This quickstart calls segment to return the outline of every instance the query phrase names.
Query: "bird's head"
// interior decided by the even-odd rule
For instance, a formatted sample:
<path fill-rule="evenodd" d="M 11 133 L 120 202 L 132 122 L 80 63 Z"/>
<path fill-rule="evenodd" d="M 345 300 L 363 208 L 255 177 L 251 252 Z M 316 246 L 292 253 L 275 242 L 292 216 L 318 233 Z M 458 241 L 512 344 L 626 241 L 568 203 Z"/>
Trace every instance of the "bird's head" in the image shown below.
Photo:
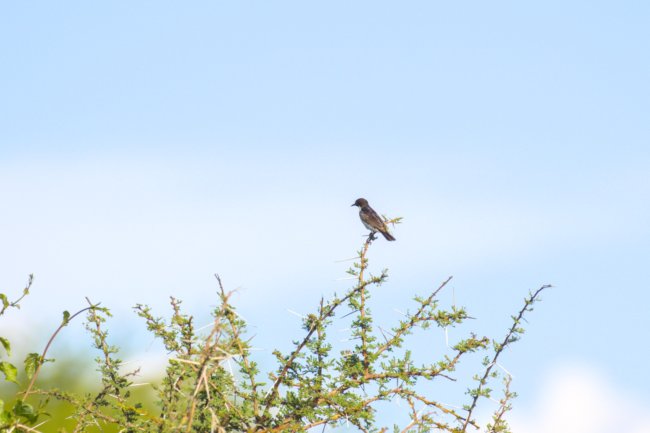
<path fill-rule="evenodd" d="M 351 206 L 363 207 L 368 205 L 368 201 L 366 199 L 362 198 L 358 198 Z"/>

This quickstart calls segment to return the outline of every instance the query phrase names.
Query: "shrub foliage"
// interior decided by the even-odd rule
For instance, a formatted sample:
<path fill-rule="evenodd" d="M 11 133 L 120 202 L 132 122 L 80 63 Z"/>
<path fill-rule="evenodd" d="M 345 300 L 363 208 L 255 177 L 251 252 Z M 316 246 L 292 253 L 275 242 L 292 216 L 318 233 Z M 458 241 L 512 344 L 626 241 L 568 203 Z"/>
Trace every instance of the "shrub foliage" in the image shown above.
<path fill-rule="evenodd" d="M 266 433 L 323 431 L 327 428 L 344 427 L 363 432 L 420 432 L 439 431 L 457 433 L 485 428 L 489 432 L 509 432 L 505 417 L 515 393 L 510 390 L 511 377 L 499 367 L 498 361 L 504 350 L 523 334 L 522 322 L 547 285 L 528 295 L 505 335 L 496 339 L 470 334 L 449 349 L 447 354 L 424 365 L 416 364 L 412 351 L 404 346 L 406 337 L 418 329 L 455 327 L 470 317 L 465 309 L 454 306 L 443 310 L 436 297 L 449 283 L 451 276 L 428 296 L 415 298 L 413 309 L 389 330 L 376 326 L 369 308 L 372 289 L 386 282 L 387 271 L 374 275 L 369 272 L 367 255 L 373 239 L 368 237 L 349 271 L 355 283 L 344 295 L 321 300 L 315 311 L 302 319 L 303 336 L 289 352 L 274 351 L 277 367 L 263 375 L 255 359 L 245 322 L 237 312 L 219 278 L 218 305 L 212 313 L 213 323 L 208 334 L 196 330 L 193 317 L 182 312 L 180 299 L 171 298 L 172 315 L 168 321 L 158 317 L 144 304 L 133 308 L 170 354 L 164 377 L 155 388 L 157 404 L 156 410 L 147 409 L 131 395 L 135 371 L 124 373 L 117 349 L 109 343 L 105 323 L 110 310 L 88 301 L 88 306 L 74 315 L 64 311 L 62 321 L 41 353 L 29 353 L 24 362 L 26 384 L 18 384 L 18 366 L 0 358 L 0 368 L 5 380 L 19 385 L 15 401 L 10 405 L 0 401 L 0 431 L 39 432 L 39 426 L 48 419 L 47 407 L 52 399 L 68 402 L 74 408 L 75 432 L 90 431 L 149 432 L 262 432 Z M 95 394 L 77 395 L 56 389 L 38 387 L 37 379 L 50 347 L 60 330 L 81 314 L 86 316 L 85 325 L 99 354 L 96 361 L 101 375 L 101 385 Z M 455 386 L 468 387 L 463 407 L 447 405 L 422 390 L 422 382 L 453 381 Z M 503 382 L 503 390 L 491 422 L 486 426 L 479 426 L 475 413 L 480 402 L 494 398 L 491 387 L 499 377 Z M 333 323 L 341 317 L 349 317 L 352 348 L 337 351 L 329 334 Z M 481 352 L 484 361 L 473 378 L 463 380 L 453 377 L 457 366 L 471 354 Z M 377 406 L 395 400 L 408 420 L 401 425 L 384 425 Z M 33 279 L 31 275 L 22 295 L 13 302 L 0 293 L 1 315 L 10 308 L 17 308 L 30 289 Z M 5 336 L 0 336 L 6 357 L 11 351 L 10 340 Z"/>

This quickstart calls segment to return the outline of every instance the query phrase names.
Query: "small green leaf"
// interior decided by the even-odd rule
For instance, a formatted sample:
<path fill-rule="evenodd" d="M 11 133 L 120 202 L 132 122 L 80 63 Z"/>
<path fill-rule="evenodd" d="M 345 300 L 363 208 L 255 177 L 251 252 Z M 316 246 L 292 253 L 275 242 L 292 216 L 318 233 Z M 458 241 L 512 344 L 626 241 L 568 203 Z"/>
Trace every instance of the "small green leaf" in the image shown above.
<path fill-rule="evenodd" d="M 11 412 L 4 410 L 4 401 L 0 400 L 0 429 L 12 423 L 13 419 Z"/>
<path fill-rule="evenodd" d="M 25 365 L 25 372 L 30 380 L 41 363 L 41 356 L 37 353 L 29 353 L 26 358 L 24 363 Z"/>
<path fill-rule="evenodd" d="M 17 400 L 15 405 L 13 411 L 15 415 L 27 419 L 30 423 L 34 423 L 38 418 L 38 414 L 34 410 L 33 406 L 24 403 L 20 400 Z"/>
<path fill-rule="evenodd" d="M 3 308 L 7 308 L 9 306 L 9 302 L 6 295 L 2 293 L 0 293 L 0 300 L 2 301 L 3 307 Z"/>
<path fill-rule="evenodd" d="M 16 379 L 17 377 L 17 368 L 12 364 L 8 362 L 4 361 L 0 363 L 0 370 L 4 373 L 6 381 L 10 381 L 16 383 L 18 383 Z"/>
<path fill-rule="evenodd" d="M 3 337 L 0 337 L 0 342 L 9 356 L 11 355 L 11 346 L 9 340 Z"/>
<path fill-rule="evenodd" d="M 63 324 L 66 325 L 68 324 L 70 319 L 70 314 L 67 310 L 63 312 Z"/>

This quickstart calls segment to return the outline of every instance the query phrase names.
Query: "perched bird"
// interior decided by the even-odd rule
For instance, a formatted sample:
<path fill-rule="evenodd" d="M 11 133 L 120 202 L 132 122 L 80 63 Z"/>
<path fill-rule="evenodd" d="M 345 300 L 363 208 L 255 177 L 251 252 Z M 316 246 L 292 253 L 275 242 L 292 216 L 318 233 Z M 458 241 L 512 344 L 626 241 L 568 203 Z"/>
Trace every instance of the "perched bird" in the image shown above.
<path fill-rule="evenodd" d="M 395 241 L 396 239 L 390 234 L 386 225 L 382 219 L 369 205 L 367 200 L 363 198 L 359 198 L 350 206 L 355 206 L 359 207 L 359 215 L 362 222 L 367 229 L 371 231 L 370 237 L 373 239 L 376 232 L 380 232 L 388 241 Z"/>

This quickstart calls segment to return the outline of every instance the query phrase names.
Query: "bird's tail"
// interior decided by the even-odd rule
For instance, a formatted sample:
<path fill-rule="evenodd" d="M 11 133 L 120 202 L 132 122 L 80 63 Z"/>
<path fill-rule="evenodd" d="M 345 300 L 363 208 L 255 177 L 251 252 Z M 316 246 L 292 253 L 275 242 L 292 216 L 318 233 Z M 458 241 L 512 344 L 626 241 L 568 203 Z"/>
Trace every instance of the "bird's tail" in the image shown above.
<path fill-rule="evenodd" d="M 397 239 L 394 237 L 386 230 L 387 231 L 381 231 L 382 235 L 384 236 L 386 240 L 390 241 L 394 241 Z"/>

